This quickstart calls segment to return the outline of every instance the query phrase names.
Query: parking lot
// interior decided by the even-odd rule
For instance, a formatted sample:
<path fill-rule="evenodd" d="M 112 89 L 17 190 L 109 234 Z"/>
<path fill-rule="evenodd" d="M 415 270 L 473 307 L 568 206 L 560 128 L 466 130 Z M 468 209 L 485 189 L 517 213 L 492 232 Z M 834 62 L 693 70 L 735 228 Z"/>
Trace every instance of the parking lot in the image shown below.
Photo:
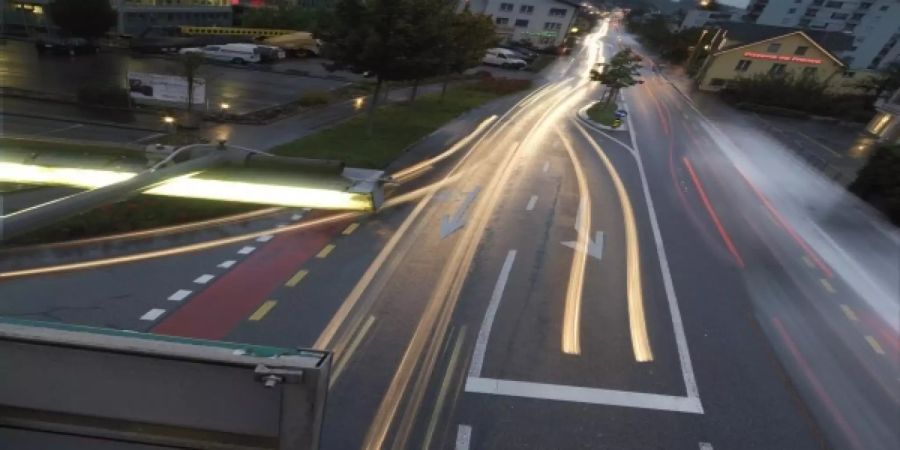
<path fill-rule="evenodd" d="M 91 84 L 108 84 L 125 86 L 128 71 L 164 74 L 179 74 L 181 67 L 178 61 L 153 55 L 135 55 L 123 50 L 106 50 L 98 54 L 80 55 L 74 57 L 57 55 L 39 55 L 31 42 L 8 40 L 0 48 L 0 86 L 58 94 L 73 95 L 80 86 Z M 203 65 L 199 75 L 207 81 L 207 99 L 210 107 L 215 108 L 222 103 L 228 103 L 234 113 L 244 113 L 284 103 L 295 99 L 305 92 L 331 90 L 345 85 L 347 81 L 326 79 L 221 65 Z"/>

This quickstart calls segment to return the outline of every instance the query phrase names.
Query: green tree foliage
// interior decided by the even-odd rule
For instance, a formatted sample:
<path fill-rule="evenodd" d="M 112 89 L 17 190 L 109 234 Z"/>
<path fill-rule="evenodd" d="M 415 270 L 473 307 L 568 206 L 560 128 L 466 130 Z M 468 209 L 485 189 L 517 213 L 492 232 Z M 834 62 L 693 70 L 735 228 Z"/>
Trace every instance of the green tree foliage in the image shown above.
<path fill-rule="evenodd" d="M 859 82 L 856 86 L 870 93 L 876 98 L 885 94 L 889 94 L 900 88 L 900 62 L 895 62 L 890 64 L 887 68 L 883 70 L 879 76 L 865 79 L 864 81 Z"/>
<path fill-rule="evenodd" d="M 449 24 L 447 36 L 444 42 L 443 72 L 447 74 L 460 74 L 468 69 L 479 65 L 488 49 L 497 45 L 499 39 L 495 32 L 494 24 L 489 16 L 474 14 L 466 10 L 461 13 L 453 15 Z M 445 79 L 442 89 L 442 100 L 447 88 L 449 77 Z"/>
<path fill-rule="evenodd" d="M 865 122 L 871 117 L 873 98 L 869 95 L 832 94 L 828 91 L 826 82 L 812 77 L 796 77 L 792 74 L 781 76 L 773 76 L 765 74 L 759 74 L 754 76 L 738 78 L 732 81 L 722 93 L 723 98 L 734 103 L 743 103 L 788 109 L 823 116 L 833 116 L 856 121 Z"/>
<path fill-rule="evenodd" d="M 267 6 L 248 9 L 241 15 L 241 27 L 256 28 L 287 29 L 293 30 L 314 32 L 332 25 L 335 16 L 330 8 L 313 8 L 301 7 L 283 0 Z"/>
<path fill-rule="evenodd" d="M 628 25 L 629 30 L 637 35 L 644 46 L 658 54 L 664 59 L 675 64 L 683 63 L 690 55 L 690 48 L 698 43 L 702 30 L 698 28 L 691 28 L 674 32 L 670 30 L 665 18 L 660 16 L 653 16 L 641 22 L 629 20 Z"/>
<path fill-rule="evenodd" d="M 104 36 L 116 23 L 117 15 L 110 5 L 109 0 L 55 0 L 47 6 L 48 15 L 55 24 L 65 33 L 72 36 L 90 39 Z"/>
<path fill-rule="evenodd" d="M 859 173 L 857 179 L 848 187 L 851 191 L 883 213 L 895 224 L 900 225 L 900 144 L 881 146 L 877 148 Z"/>
<path fill-rule="evenodd" d="M 641 58 L 637 55 L 629 48 L 625 48 L 614 55 L 608 64 L 606 64 L 601 71 L 594 70 L 591 74 L 591 79 L 599 82 L 607 87 L 606 105 L 615 100 L 619 90 L 644 82 L 638 78 Z"/>

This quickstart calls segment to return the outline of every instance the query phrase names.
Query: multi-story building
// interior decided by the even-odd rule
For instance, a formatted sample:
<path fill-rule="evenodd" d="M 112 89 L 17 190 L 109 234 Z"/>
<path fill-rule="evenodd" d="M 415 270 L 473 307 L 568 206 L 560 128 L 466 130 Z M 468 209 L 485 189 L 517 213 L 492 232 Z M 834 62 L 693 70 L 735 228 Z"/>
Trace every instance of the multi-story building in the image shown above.
<path fill-rule="evenodd" d="M 175 28 L 182 25 L 213 26 L 232 26 L 232 0 L 111 0 L 112 5 L 118 12 L 117 32 L 124 35 L 139 35 L 149 28 Z"/>
<path fill-rule="evenodd" d="M 851 68 L 882 69 L 893 62 L 900 62 L 900 4 L 900 0 L 750 0 L 743 20 L 759 24 L 803 28 L 807 29 L 846 32 L 854 35 L 854 43 L 851 49 L 839 55 Z"/>
<path fill-rule="evenodd" d="M 877 112 L 875 116 L 868 124 L 866 130 L 878 137 L 879 141 L 891 144 L 900 144 L 900 88 L 887 98 L 882 98 L 877 101 L 875 105 Z"/>
<path fill-rule="evenodd" d="M 679 31 L 690 28 L 701 28 L 713 23 L 722 22 L 731 22 L 740 20 L 744 14 L 744 10 L 730 11 L 714 11 L 698 9 L 694 9 L 687 12 L 679 27 Z"/>
<path fill-rule="evenodd" d="M 467 8 L 472 12 L 485 14 L 491 16 L 494 21 L 498 35 L 504 40 L 511 42 L 530 41 L 532 45 L 539 47 L 558 46 L 562 44 L 580 6 L 577 2 L 563 0 L 462 0 L 460 9 Z"/>

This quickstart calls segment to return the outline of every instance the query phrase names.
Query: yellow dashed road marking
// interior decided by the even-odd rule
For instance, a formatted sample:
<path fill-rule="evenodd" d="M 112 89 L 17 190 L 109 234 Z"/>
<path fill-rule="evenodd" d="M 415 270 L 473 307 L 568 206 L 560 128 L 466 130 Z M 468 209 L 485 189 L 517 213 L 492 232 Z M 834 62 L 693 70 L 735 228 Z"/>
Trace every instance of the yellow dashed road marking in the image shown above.
<path fill-rule="evenodd" d="M 352 223 L 346 227 L 341 234 L 345 235 L 349 235 L 350 234 L 358 228 L 359 224 L 357 223 Z"/>
<path fill-rule="evenodd" d="M 836 291 L 829 281 L 824 278 L 820 278 L 820 282 L 825 289 L 830 293 L 834 294 Z"/>
<path fill-rule="evenodd" d="M 876 353 L 881 354 L 879 355 L 884 355 L 885 353 L 883 349 L 879 343 L 874 337 L 868 335 L 864 337 L 866 340 Z"/>
<path fill-rule="evenodd" d="M 278 301 L 272 300 L 266 300 L 249 318 L 250 321 L 258 321 L 262 319 L 270 310 L 274 308 Z"/>
<path fill-rule="evenodd" d="M 324 258 L 328 256 L 335 247 L 335 245 L 333 244 L 328 244 L 315 256 L 318 258 Z"/>
<path fill-rule="evenodd" d="M 294 287 L 308 274 L 308 270 L 299 270 L 296 274 L 291 277 L 285 284 L 285 286 L 290 287 Z"/>
<path fill-rule="evenodd" d="M 855 322 L 858 321 L 858 318 L 853 310 L 848 306 L 842 303 L 841 308 L 846 317 L 850 320 Z"/>

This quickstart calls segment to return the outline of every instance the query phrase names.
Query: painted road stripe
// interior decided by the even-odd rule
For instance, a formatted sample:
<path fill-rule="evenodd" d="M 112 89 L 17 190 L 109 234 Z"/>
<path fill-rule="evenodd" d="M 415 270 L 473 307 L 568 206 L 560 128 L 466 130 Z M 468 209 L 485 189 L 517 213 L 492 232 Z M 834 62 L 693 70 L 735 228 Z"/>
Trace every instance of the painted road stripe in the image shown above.
<path fill-rule="evenodd" d="M 273 300 L 266 300 L 249 318 L 250 321 L 258 321 L 262 319 L 268 312 L 276 306 L 277 301 Z"/>
<path fill-rule="evenodd" d="M 132 141 L 134 143 L 138 143 L 164 136 L 167 135 L 164 133 L 154 133 Z"/>
<path fill-rule="evenodd" d="M 327 244 L 316 256 L 316 258 L 326 258 L 332 251 L 335 247 L 335 245 L 333 244 Z"/>
<path fill-rule="evenodd" d="M 455 450 L 469 450 L 470 446 L 471 437 L 472 431 L 472 427 L 469 425 L 459 424 L 455 444 Z"/>
<path fill-rule="evenodd" d="M 850 321 L 854 321 L 854 322 L 858 321 L 858 318 L 855 313 L 849 306 L 845 304 L 841 304 L 840 306 L 844 314 Z"/>
<path fill-rule="evenodd" d="M 426 432 L 422 448 L 431 448 L 431 443 L 439 421 L 441 412 L 444 408 L 444 403 L 447 398 L 448 392 L 451 386 L 451 380 L 454 374 L 457 363 L 458 363 L 462 345 L 465 337 L 466 325 L 462 325 L 453 348 L 447 368 L 441 383 L 441 387 L 438 394 Z"/>
<path fill-rule="evenodd" d="M 45 135 L 59 132 L 71 130 L 77 128 L 79 128 L 83 126 L 83 124 L 77 124 L 73 125 L 54 129 L 43 133 Z M 41 134 L 41 133 L 38 133 L 38 135 Z"/>
<path fill-rule="evenodd" d="M 834 294 L 836 291 L 832 285 L 828 280 L 824 278 L 820 278 L 820 280 L 819 280 L 822 285 L 829 293 Z"/>
<path fill-rule="evenodd" d="M 273 238 L 273 235 L 264 235 L 257 238 L 256 241 L 261 242 L 267 242 Z"/>
<path fill-rule="evenodd" d="M 499 379 L 467 377 L 465 392 L 550 400 L 628 407 L 645 409 L 702 414 L 703 410 L 699 398 L 673 396 L 658 394 L 550 384 Z"/>
<path fill-rule="evenodd" d="M 543 165 L 542 171 L 545 173 L 547 173 L 549 169 L 550 165 L 549 161 L 546 161 Z"/>
<path fill-rule="evenodd" d="M 296 221 L 302 218 L 303 216 L 303 214 L 297 213 L 295 214 L 293 214 L 290 219 L 293 221 Z"/>
<path fill-rule="evenodd" d="M 227 269 L 234 265 L 237 262 L 234 260 L 227 260 L 217 265 L 217 267 Z"/>
<path fill-rule="evenodd" d="M 883 349 L 879 343 L 873 336 L 868 335 L 864 337 L 866 340 L 875 352 L 881 355 L 884 355 L 885 353 Z"/>
<path fill-rule="evenodd" d="M 469 370 L 469 377 L 479 377 L 481 374 L 488 342 L 495 315 L 496 315 L 510 272 L 516 256 L 516 250 L 510 250 L 508 253 L 496 283 L 477 337 L 473 353 L 472 361 Z"/>
<path fill-rule="evenodd" d="M 705 442 L 700 442 L 699 445 L 699 450 L 714 450 L 712 444 Z"/>
<path fill-rule="evenodd" d="M 164 309 L 151 309 L 139 318 L 140 320 L 153 321 L 163 315 L 167 311 Z"/>
<path fill-rule="evenodd" d="M 242 248 L 236 253 L 240 254 L 245 255 L 253 252 L 256 248 L 257 247 L 250 246 L 246 246 Z"/>
<path fill-rule="evenodd" d="M 204 274 L 194 280 L 194 283 L 201 284 L 205 284 L 207 283 L 214 278 L 214 275 L 208 274 Z"/>
<path fill-rule="evenodd" d="M 347 349 L 342 358 L 336 361 L 329 385 L 329 387 L 333 386 L 342 373 L 354 353 L 376 320 L 375 316 L 370 315 L 362 327 L 356 334 Z"/>
<path fill-rule="evenodd" d="M 308 274 L 308 270 L 300 270 L 290 278 L 285 284 L 285 286 L 290 287 L 294 287 Z"/>
<path fill-rule="evenodd" d="M 341 234 L 345 235 L 349 235 L 358 228 L 359 224 L 357 223 L 352 223 L 346 227 Z"/>
<path fill-rule="evenodd" d="M 181 289 L 173 293 L 169 298 L 168 296 L 168 300 L 175 301 L 182 301 L 187 297 L 193 292 L 190 290 Z"/>
<path fill-rule="evenodd" d="M 528 211 L 532 211 L 533 210 L 538 199 L 537 195 L 532 195 L 526 207 L 527 212 Z"/>

